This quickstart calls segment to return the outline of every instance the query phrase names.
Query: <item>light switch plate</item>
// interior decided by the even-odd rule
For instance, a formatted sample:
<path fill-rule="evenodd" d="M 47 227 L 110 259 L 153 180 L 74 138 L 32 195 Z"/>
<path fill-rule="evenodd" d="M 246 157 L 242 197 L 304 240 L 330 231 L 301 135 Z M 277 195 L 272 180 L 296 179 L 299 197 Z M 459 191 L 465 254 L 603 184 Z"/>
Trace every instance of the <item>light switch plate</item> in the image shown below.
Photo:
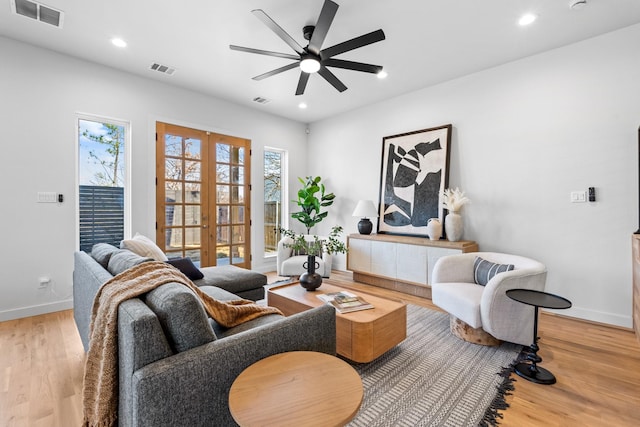
<path fill-rule="evenodd" d="M 586 202 L 586 191 L 572 191 L 570 194 L 570 201 L 573 203 L 581 203 Z"/>

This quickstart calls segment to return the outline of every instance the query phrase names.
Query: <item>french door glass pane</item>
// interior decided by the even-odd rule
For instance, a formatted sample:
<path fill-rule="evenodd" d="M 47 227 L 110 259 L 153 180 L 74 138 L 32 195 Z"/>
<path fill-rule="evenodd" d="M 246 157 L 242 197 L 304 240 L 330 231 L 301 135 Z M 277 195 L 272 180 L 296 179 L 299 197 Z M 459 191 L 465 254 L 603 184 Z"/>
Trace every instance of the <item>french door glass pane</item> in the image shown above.
<path fill-rule="evenodd" d="M 244 206 L 233 206 L 232 209 L 232 222 L 235 223 L 244 223 Z"/>
<path fill-rule="evenodd" d="M 184 181 L 201 181 L 201 162 L 197 161 L 185 161 L 185 172 Z"/>
<path fill-rule="evenodd" d="M 182 154 L 182 139 L 180 136 L 165 134 L 165 155 L 171 157 L 180 157 Z"/>
<path fill-rule="evenodd" d="M 217 162 L 220 163 L 229 163 L 230 161 L 230 145 L 222 143 L 217 143 L 216 146 L 216 154 Z"/>
<path fill-rule="evenodd" d="M 217 190 L 216 199 L 218 203 L 224 204 L 228 204 L 230 200 L 230 190 L 228 185 L 217 185 Z"/>
<path fill-rule="evenodd" d="M 183 233 L 181 228 L 166 228 L 166 244 L 167 250 L 177 250 L 182 249 L 183 245 Z"/>
<path fill-rule="evenodd" d="M 182 167 L 182 160 L 178 159 L 167 158 L 165 162 L 165 178 L 171 180 L 182 180 L 183 176 Z"/>
<path fill-rule="evenodd" d="M 220 204 L 217 208 L 217 224 L 228 224 L 229 222 L 229 206 L 220 206 Z"/>
<path fill-rule="evenodd" d="M 231 203 L 235 204 L 239 204 L 244 203 L 244 187 L 240 186 L 232 186 L 231 189 L 232 192 L 231 197 Z"/>
<path fill-rule="evenodd" d="M 245 226 L 242 225 L 238 226 L 233 226 L 232 229 L 233 231 L 232 236 L 233 238 L 232 243 L 236 244 L 239 243 L 244 243 L 244 237 L 245 239 L 244 232 L 244 227 Z"/>
<path fill-rule="evenodd" d="M 200 232 L 200 228 L 198 227 L 196 228 L 185 228 L 185 241 L 184 246 L 191 249 L 200 247 L 201 241 Z"/>
<path fill-rule="evenodd" d="M 166 205 L 165 213 L 166 215 L 166 225 L 174 227 L 178 227 L 183 225 L 183 220 L 182 209 L 181 205 Z"/>
<path fill-rule="evenodd" d="M 201 183 L 185 183 L 185 203 L 201 203 Z"/>
<path fill-rule="evenodd" d="M 165 198 L 167 203 L 178 203 L 182 202 L 182 189 L 180 183 L 176 182 L 167 181 L 165 184 Z"/>
<path fill-rule="evenodd" d="M 216 167 L 216 181 L 219 183 L 229 183 L 230 181 L 230 166 L 226 164 L 217 164 Z"/>
<path fill-rule="evenodd" d="M 232 147 L 231 150 L 232 153 L 231 158 L 232 156 L 231 162 L 237 164 L 244 164 L 244 148 L 240 147 Z"/>
<path fill-rule="evenodd" d="M 217 226 L 217 243 L 220 244 L 229 244 L 230 242 L 230 227 L 228 226 Z"/>
<path fill-rule="evenodd" d="M 229 265 L 230 250 L 230 246 L 218 246 L 216 250 L 217 265 Z"/>
<path fill-rule="evenodd" d="M 199 205 L 185 205 L 185 225 L 191 225 L 189 226 L 197 225 L 201 225 L 201 211 Z"/>
<path fill-rule="evenodd" d="M 185 153 L 183 157 L 193 159 L 202 159 L 201 152 L 201 142 L 199 139 L 189 138 L 185 138 Z"/>

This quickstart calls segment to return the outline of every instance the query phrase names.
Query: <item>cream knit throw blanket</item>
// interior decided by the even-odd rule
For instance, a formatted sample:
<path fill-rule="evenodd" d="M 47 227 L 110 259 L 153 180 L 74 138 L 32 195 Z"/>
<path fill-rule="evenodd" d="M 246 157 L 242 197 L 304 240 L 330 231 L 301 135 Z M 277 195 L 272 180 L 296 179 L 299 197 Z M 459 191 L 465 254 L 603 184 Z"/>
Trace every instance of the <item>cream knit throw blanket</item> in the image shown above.
<path fill-rule="evenodd" d="M 138 265 L 112 278 L 99 289 L 93 303 L 90 334 L 90 342 L 86 360 L 84 376 L 83 399 L 84 426 L 108 427 L 114 425 L 117 417 L 118 403 L 118 353 L 117 320 L 118 307 L 121 302 L 141 295 L 164 284 L 173 282 L 182 284 L 190 288 L 201 300 L 208 314 L 224 327 L 232 327 L 260 316 L 277 313 L 282 314 L 277 308 L 260 306 L 248 300 L 241 299 L 228 302 L 217 301 L 202 291 L 177 269 L 165 263 L 157 261 L 150 261 Z"/>

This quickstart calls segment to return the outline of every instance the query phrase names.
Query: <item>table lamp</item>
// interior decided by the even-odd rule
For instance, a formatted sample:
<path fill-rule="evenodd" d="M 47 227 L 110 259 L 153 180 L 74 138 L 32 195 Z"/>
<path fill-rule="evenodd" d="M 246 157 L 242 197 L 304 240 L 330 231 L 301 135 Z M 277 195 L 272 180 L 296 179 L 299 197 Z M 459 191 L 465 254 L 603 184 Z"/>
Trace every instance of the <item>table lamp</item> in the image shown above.
<path fill-rule="evenodd" d="M 371 233 L 373 226 L 372 222 L 369 219 L 369 217 L 378 217 L 377 210 L 372 201 L 368 200 L 360 200 L 357 204 L 352 216 L 357 217 L 362 217 L 358 224 L 358 229 L 359 233 L 367 235 Z"/>

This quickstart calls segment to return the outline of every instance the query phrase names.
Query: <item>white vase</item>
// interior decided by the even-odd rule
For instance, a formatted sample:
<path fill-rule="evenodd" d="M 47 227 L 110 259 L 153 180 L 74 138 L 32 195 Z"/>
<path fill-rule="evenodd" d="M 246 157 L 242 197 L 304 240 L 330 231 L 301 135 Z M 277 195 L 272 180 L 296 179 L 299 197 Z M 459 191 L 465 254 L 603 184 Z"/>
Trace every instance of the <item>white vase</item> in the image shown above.
<path fill-rule="evenodd" d="M 427 234 L 431 240 L 439 240 L 442 235 L 442 224 L 438 218 L 430 218 L 427 223 Z"/>
<path fill-rule="evenodd" d="M 445 228 L 446 236 L 448 240 L 453 242 L 461 240 L 463 232 L 463 220 L 461 216 L 458 212 L 449 212 L 445 219 Z"/>

